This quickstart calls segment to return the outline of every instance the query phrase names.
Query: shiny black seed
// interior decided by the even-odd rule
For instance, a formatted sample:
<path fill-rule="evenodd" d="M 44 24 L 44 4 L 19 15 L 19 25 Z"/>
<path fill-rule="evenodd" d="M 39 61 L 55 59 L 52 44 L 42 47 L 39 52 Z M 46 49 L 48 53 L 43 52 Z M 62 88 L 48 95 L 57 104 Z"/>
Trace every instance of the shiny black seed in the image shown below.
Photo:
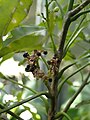
<path fill-rule="evenodd" d="M 27 67 L 25 69 L 26 72 L 30 72 L 30 65 L 27 65 Z"/>
<path fill-rule="evenodd" d="M 46 55 L 47 55 L 48 52 L 47 51 L 43 51 L 43 54 Z"/>
<path fill-rule="evenodd" d="M 52 78 L 49 78 L 49 82 L 52 82 Z"/>
<path fill-rule="evenodd" d="M 30 55 L 28 53 L 24 53 L 23 56 L 25 58 L 26 58 Z"/>

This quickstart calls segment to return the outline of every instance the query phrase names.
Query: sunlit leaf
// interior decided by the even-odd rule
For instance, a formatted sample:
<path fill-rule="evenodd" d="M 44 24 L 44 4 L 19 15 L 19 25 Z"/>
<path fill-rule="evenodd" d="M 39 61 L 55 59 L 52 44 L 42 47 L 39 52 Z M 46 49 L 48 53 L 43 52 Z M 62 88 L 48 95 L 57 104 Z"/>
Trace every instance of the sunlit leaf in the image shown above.
<path fill-rule="evenodd" d="M 15 53 L 13 52 L 26 51 L 31 51 L 35 49 L 41 49 L 42 47 L 43 41 L 43 37 L 41 35 L 37 35 L 31 34 L 32 35 L 28 35 L 16 40 L 13 40 L 15 41 L 8 43 L 10 44 L 6 43 L 8 41 L 5 41 L 5 44 L 8 44 L 0 50 L 0 57 L 2 57 L 8 54 Z"/>
<path fill-rule="evenodd" d="M 45 28 L 44 27 L 36 26 L 32 26 L 24 25 L 19 27 L 18 27 L 11 31 L 11 33 L 13 37 L 13 39 L 21 38 L 21 37 L 32 34 L 33 33 L 44 32 L 41 30 L 45 30 Z"/>
<path fill-rule="evenodd" d="M 29 11 L 30 7 L 32 3 L 32 0 L 13 0 L 15 1 L 9 0 L 0 0 L 0 36 L 5 35 L 3 34 L 7 34 L 7 32 L 11 30 L 15 27 L 18 26 L 18 25 L 27 15 Z"/>

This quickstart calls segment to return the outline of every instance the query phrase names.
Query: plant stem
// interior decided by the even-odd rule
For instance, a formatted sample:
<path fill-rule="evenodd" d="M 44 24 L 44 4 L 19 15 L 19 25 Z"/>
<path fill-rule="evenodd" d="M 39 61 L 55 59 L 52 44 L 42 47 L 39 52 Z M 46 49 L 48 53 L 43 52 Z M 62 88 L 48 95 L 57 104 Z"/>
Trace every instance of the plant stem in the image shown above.
<path fill-rule="evenodd" d="M 52 42 L 53 48 L 54 53 L 56 53 L 57 50 L 54 42 L 52 34 L 50 28 L 50 26 L 49 21 L 50 23 L 49 18 L 49 12 L 48 8 L 49 4 L 48 6 L 48 0 L 46 0 L 46 19 L 47 25 L 48 33 L 50 37 Z"/>
<path fill-rule="evenodd" d="M 69 4 L 68 11 L 72 10 L 74 2 L 74 0 L 70 0 Z"/>
<path fill-rule="evenodd" d="M 19 116 L 14 113 L 10 111 L 8 111 L 6 112 L 15 118 L 19 120 L 23 120 L 23 119 L 19 117 Z M 5 108 L 4 106 L 0 104 L 0 108 L 2 109 L 6 109 Z"/>
<path fill-rule="evenodd" d="M 87 0 L 82 3 L 77 7 L 71 11 L 70 10 L 70 15 L 71 17 L 77 14 L 78 13 L 85 7 L 90 3 L 90 0 Z"/>
<path fill-rule="evenodd" d="M 77 19 L 81 16 L 85 14 L 85 16 L 87 12 L 88 14 L 90 11 L 90 9 L 87 10 L 82 12 L 81 12 L 77 14 L 73 17 L 71 18 L 71 22 L 76 20 Z"/>
<path fill-rule="evenodd" d="M 70 18 L 69 14 L 68 14 L 63 25 L 62 31 L 60 37 L 60 41 L 59 50 L 58 48 L 59 55 L 58 55 L 61 63 L 63 55 L 63 50 L 66 38 L 68 30 L 69 27 L 71 22 L 70 23 Z M 59 62 L 59 64 L 60 64 L 60 63 Z"/>
<path fill-rule="evenodd" d="M 39 92 L 41 93 L 37 93 L 37 94 L 33 96 L 23 100 L 20 102 L 18 102 L 2 110 L 0 110 L 0 114 L 6 112 L 7 112 L 12 109 L 21 105 L 25 103 L 35 99 L 41 96 L 42 95 L 46 95 L 47 97 L 48 93 L 46 92 Z"/>
<path fill-rule="evenodd" d="M 68 119 L 66 120 L 72 120 L 68 114 L 64 112 L 59 112 L 55 115 L 55 119 L 59 118 L 62 114 L 64 116 Z"/>
<path fill-rule="evenodd" d="M 48 70 L 50 69 L 49 66 L 43 56 L 41 54 L 41 57 L 46 66 Z"/>

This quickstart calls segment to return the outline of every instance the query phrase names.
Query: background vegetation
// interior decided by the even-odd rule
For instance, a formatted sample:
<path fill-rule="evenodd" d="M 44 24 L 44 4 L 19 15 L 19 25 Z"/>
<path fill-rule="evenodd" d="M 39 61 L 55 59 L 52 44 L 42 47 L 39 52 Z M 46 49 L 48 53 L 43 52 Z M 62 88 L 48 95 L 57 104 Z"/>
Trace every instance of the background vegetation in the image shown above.
<path fill-rule="evenodd" d="M 37 77 L 34 78 L 31 72 L 28 74 L 21 72 L 18 77 L 14 74 L 12 76 L 6 75 L 1 71 L 0 74 L 0 119 L 19 120 L 53 120 L 57 119 L 60 120 L 64 119 L 73 120 L 90 120 L 90 94 L 89 90 L 90 84 L 90 40 L 90 0 L 40 0 L 13 0 L 15 1 L 7 0 L 1 0 L 0 3 L 0 62 L 1 66 L 9 59 L 13 59 L 17 62 L 19 67 L 24 67 L 24 70 L 28 64 L 27 59 L 24 59 L 23 54 L 27 51 L 31 56 L 34 50 L 47 51 L 48 53 L 47 55 L 43 55 L 39 57 L 39 65 L 42 70 L 46 73 L 48 77 L 47 81 L 42 78 L 37 79 Z M 55 56 L 59 61 L 51 66 L 56 66 L 54 71 L 54 75 L 50 70 L 52 69 L 47 70 L 47 66 L 52 67 L 47 64 L 47 61 L 52 61 Z M 5 69 L 12 65 L 11 62 L 8 66 L 7 64 Z M 11 71 L 14 69 L 12 66 Z"/>

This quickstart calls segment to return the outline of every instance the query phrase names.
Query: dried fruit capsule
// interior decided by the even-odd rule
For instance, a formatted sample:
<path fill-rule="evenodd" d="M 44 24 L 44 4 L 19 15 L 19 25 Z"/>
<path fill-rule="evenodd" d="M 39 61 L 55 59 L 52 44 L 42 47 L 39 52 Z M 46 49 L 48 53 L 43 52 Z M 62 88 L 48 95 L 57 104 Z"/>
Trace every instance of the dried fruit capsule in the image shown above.
<path fill-rule="evenodd" d="M 23 57 L 26 58 L 30 55 L 26 52 L 26 53 L 23 54 Z"/>

